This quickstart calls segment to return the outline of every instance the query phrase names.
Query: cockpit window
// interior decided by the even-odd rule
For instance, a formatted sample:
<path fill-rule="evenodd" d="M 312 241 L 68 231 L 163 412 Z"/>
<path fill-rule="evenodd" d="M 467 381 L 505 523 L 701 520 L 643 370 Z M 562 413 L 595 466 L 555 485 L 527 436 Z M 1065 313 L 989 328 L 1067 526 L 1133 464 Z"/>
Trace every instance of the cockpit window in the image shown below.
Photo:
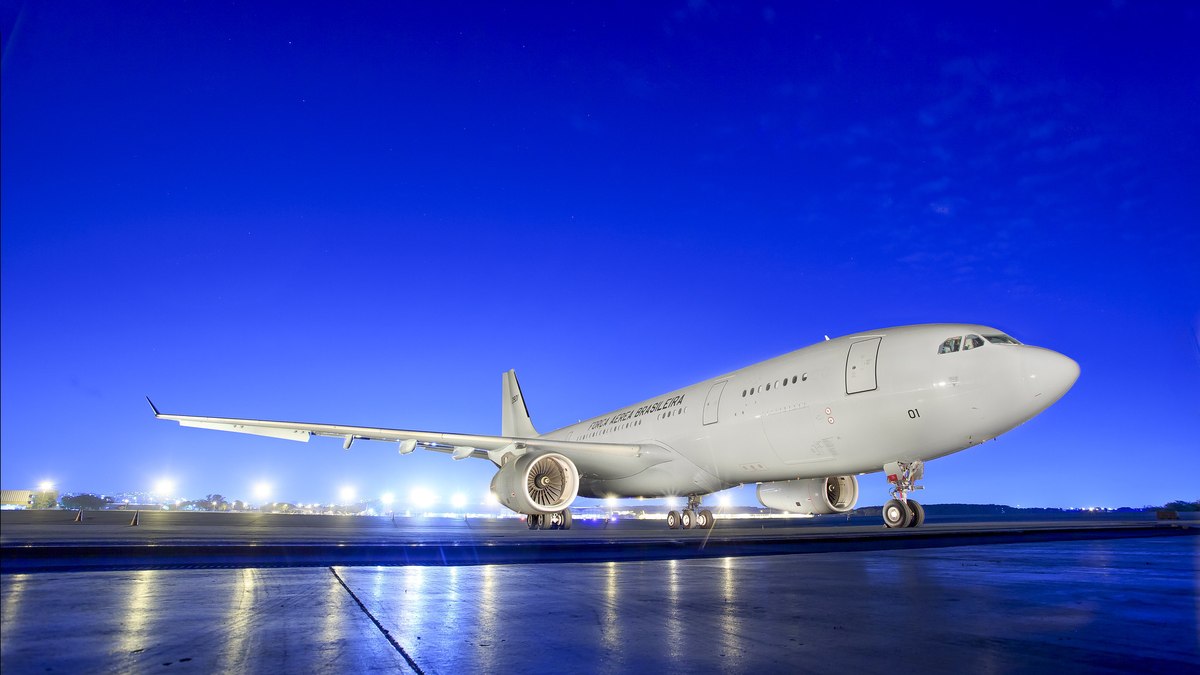
<path fill-rule="evenodd" d="M 956 336 L 945 340 L 940 347 L 938 353 L 943 354 L 959 351 L 960 345 L 962 340 L 961 336 Z"/>
<path fill-rule="evenodd" d="M 996 344 L 1006 344 L 1017 345 L 1022 344 L 1009 336 L 1002 334 L 995 334 L 993 335 L 984 335 L 983 337 L 989 342 Z"/>
<path fill-rule="evenodd" d="M 965 337 L 963 345 L 963 351 L 981 347 L 986 343 L 984 341 L 980 336 L 972 334 Z"/>

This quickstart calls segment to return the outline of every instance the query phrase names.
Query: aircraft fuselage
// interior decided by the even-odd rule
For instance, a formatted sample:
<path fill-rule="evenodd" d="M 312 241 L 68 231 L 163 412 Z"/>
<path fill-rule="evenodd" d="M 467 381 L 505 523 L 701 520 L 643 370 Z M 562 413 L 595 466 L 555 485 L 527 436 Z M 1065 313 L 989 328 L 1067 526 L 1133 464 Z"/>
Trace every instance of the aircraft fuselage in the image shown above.
<path fill-rule="evenodd" d="M 1072 386 L 1080 371 L 1073 360 L 1045 348 L 991 341 L 1006 335 L 991 327 L 969 324 L 927 324 L 865 332 L 826 341 L 692 385 L 543 435 L 553 439 L 639 444 L 662 447 L 662 462 L 648 468 L 631 464 L 628 476 L 614 477 L 614 461 L 593 467 L 579 460 L 581 497 L 703 495 L 739 484 L 878 472 L 886 462 L 934 459 L 977 445 L 1020 425 L 1057 401 Z M 942 345 L 955 337 L 960 340 L 955 350 L 942 353 Z M 975 337 L 984 344 L 961 348 Z"/>

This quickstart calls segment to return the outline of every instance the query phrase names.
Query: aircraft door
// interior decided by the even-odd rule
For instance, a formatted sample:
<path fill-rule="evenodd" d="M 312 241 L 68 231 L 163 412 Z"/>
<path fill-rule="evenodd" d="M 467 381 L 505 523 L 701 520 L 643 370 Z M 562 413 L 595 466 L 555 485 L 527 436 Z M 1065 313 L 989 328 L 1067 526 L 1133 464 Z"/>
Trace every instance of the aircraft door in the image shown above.
<path fill-rule="evenodd" d="M 716 383 L 711 387 L 706 398 L 703 411 L 703 424 L 706 425 L 717 423 L 718 419 L 719 406 L 721 395 L 728 381 L 727 379 Z"/>
<path fill-rule="evenodd" d="M 871 338 L 851 344 L 847 357 L 846 368 L 846 394 L 852 394 L 877 390 L 876 364 L 881 338 Z"/>

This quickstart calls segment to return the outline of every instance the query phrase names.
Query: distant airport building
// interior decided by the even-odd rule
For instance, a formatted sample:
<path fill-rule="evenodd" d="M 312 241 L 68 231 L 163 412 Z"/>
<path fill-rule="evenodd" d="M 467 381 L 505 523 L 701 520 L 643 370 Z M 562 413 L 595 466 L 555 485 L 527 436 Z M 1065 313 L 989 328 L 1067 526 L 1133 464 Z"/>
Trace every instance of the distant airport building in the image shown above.
<path fill-rule="evenodd" d="M 28 509 L 32 507 L 36 490 L 0 490 L 0 509 L 9 510 L 24 509 Z"/>

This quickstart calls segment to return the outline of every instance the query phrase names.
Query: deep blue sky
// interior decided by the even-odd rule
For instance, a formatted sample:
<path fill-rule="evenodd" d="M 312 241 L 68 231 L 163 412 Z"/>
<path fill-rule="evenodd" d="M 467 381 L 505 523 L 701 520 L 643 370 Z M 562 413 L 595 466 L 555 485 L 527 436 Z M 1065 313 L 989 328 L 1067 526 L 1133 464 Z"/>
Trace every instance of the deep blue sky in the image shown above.
<path fill-rule="evenodd" d="M 930 464 L 923 500 L 1055 506 L 1152 504 L 1200 496 L 1200 160 L 1200 8 L 1190 3 L 951 3 L 899 8 L 893 3 L 532 5 L 397 3 L 374 9 L 320 3 L 2 2 L 2 481 L 10 489 L 52 478 L 63 490 L 141 490 L 170 475 L 184 496 L 249 497 L 252 483 L 269 479 L 280 499 L 332 501 L 345 483 L 367 496 L 425 485 L 481 497 L 492 465 L 422 453 L 400 459 L 391 444 L 361 444 L 345 454 L 334 439 L 303 444 L 185 429 L 151 419 L 144 394 L 169 412 L 499 433 L 500 372 L 517 368 L 536 424 L 544 431 L 836 335 L 890 325 L 935 321 L 979 321 L 1072 356 L 1083 366 L 1077 387 L 1044 415 L 990 444 Z M 882 478 L 864 479 L 862 504 L 886 500 Z"/>

